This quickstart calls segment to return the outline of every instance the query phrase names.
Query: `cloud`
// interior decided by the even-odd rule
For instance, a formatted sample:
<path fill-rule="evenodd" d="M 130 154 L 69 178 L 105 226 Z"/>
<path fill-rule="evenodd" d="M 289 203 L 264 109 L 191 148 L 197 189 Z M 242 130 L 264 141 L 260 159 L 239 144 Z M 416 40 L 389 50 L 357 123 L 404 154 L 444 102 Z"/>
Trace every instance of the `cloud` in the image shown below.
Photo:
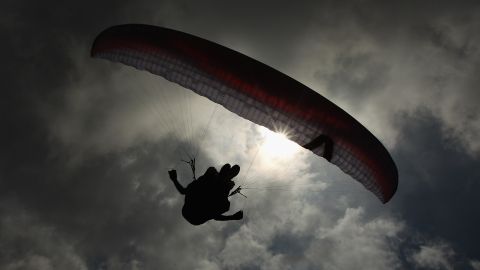
<path fill-rule="evenodd" d="M 412 255 L 412 259 L 416 265 L 418 267 L 430 269 L 454 269 L 452 263 L 452 259 L 455 254 L 453 250 L 445 244 L 440 244 L 436 245 L 427 246 L 425 245 L 421 246 L 418 252 Z"/>
<path fill-rule="evenodd" d="M 322 269 L 350 269 L 354 268 L 367 269 L 398 269 L 401 263 L 396 252 L 397 235 L 404 229 L 404 224 L 395 220 L 382 218 L 368 221 L 362 221 L 363 209 L 347 209 L 345 216 L 341 218 L 333 228 L 320 228 L 317 234 L 318 242 L 312 245 L 307 253 L 309 258 L 320 265 Z"/>
<path fill-rule="evenodd" d="M 278 221 L 270 225 L 259 220 L 253 220 L 249 223 L 244 225 L 237 231 L 229 237 L 226 246 L 219 255 L 225 268 L 238 268 L 242 269 L 255 267 L 265 269 L 350 269 L 354 267 L 361 269 L 397 269 L 401 264 L 395 252 L 396 248 L 397 235 L 404 229 L 404 224 L 388 218 L 381 218 L 367 222 L 362 221 L 363 209 L 348 209 L 333 226 L 326 226 L 321 223 L 316 224 L 316 233 L 312 234 L 308 231 L 297 230 L 296 224 L 301 218 L 294 214 L 287 216 L 289 221 Z M 324 216 L 328 219 L 332 217 Z"/>
<path fill-rule="evenodd" d="M 479 220 L 471 215 L 477 209 L 476 180 L 479 173 L 476 159 L 472 159 L 462 151 L 455 147 L 455 142 L 442 137 L 442 130 L 440 120 L 426 111 L 418 111 L 415 117 L 401 117 L 398 121 L 403 126 L 402 130 L 403 137 L 394 155 L 401 171 L 399 191 L 399 196 L 394 199 L 393 208 L 399 208 L 398 213 L 402 213 L 403 218 L 415 229 L 426 235 L 434 235 L 456 244 L 460 248 L 459 253 L 464 253 L 469 257 L 475 258 L 479 256 L 476 241 L 471 238 L 472 233 L 478 225 Z M 459 222 L 459 220 L 469 220 L 469 222 Z"/>
<path fill-rule="evenodd" d="M 87 269 L 84 258 L 78 254 L 74 244 L 66 238 L 52 226 L 44 224 L 34 217 L 30 215 L 24 210 L 13 205 L 9 206 L 18 212 L 8 212 L 13 209 L 2 209 L 2 220 L 0 223 L 0 249 L 3 253 L 0 257 L 0 268 L 10 270 L 19 269 L 39 269 L 43 270 L 58 269 L 68 269 L 83 270 Z"/>
<path fill-rule="evenodd" d="M 472 260 L 471 263 L 471 267 L 475 270 L 476 270 L 480 269 L 480 261 L 474 260 Z"/>
<path fill-rule="evenodd" d="M 4 129 L 0 134 L 0 264 L 1 269 L 158 269 L 222 269 L 226 268 L 299 269 L 383 269 L 423 267 L 438 268 L 479 268 L 477 244 L 471 236 L 480 223 L 472 214 L 478 212 L 478 136 L 480 128 L 478 105 L 478 5 L 406 2 L 384 4 L 378 1 L 261 3 L 241 2 L 232 5 L 218 2 L 156 1 L 81 3 L 49 1 L 36 4 L 25 1 L 9 1 L 0 16 L 0 28 L 5 37 L 0 49 L 7 53 L 0 68 L 3 89 L 0 108 Z M 297 152 L 292 160 L 253 158 L 262 144 L 261 135 L 257 128 L 220 108 L 215 109 L 201 98 L 172 95 L 165 97 L 160 90 L 180 88 L 148 74 L 89 58 L 89 46 L 97 33 L 110 25 L 130 22 L 152 23 L 186 31 L 227 45 L 275 67 L 317 90 L 343 107 L 373 131 L 390 149 L 400 170 L 400 187 L 392 202 L 384 206 L 355 182 L 322 160 L 306 152 Z M 178 158 L 192 143 L 206 145 L 199 153 L 198 174 L 211 165 L 219 166 L 224 162 L 237 162 L 243 164 L 239 182 L 254 187 L 278 187 L 274 189 L 245 190 L 249 199 L 232 198 L 232 210 L 245 209 L 246 217 L 242 222 L 210 223 L 200 227 L 191 227 L 180 216 L 182 201 L 167 178 L 166 170 L 176 166 L 185 184 L 192 174 Z M 187 128 L 182 124 L 192 120 L 177 111 L 190 107 L 197 120 Z M 418 235 L 425 239 L 443 239 L 441 243 L 430 241 L 419 242 L 407 235 Z M 202 133 L 207 125 L 211 132 Z"/>

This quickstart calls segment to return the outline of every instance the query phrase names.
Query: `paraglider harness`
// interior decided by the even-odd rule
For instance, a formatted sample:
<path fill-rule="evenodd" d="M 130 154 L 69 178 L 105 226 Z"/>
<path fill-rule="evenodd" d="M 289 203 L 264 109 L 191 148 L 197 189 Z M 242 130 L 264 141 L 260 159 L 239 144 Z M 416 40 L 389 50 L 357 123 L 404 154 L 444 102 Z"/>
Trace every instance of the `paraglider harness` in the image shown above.
<path fill-rule="evenodd" d="M 242 187 L 240 186 L 239 185 L 236 189 L 229 194 L 229 197 L 233 195 L 238 193 L 239 194 L 246 198 L 248 197 L 242 193 L 241 194 Z"/>
<path fill-rule="evenodd" d="M 188 164 L 189 164 L 190 167 L 192 171 L 193 177 L 194 180 L 198 180 L 196 179 L 195 168 L 195 158 L 191 158 L 189 161 L 183 160 L 184 159 L 180 160 Z"/>
<path fill-rule="evenodd" d="M 183 160 L 181 160 L 189 165 L 192 171 L 194 181 L 198 179 L 196 179 L 195 168 L 195 158 L 191 158 L 189 161 Z M 238 193 L 239 194 L 246 198 L 248 197 L 242 193 L 241 194 L 242 187 L 240 186 L 239 185 L 236 189 L 229 194 L 229 197 Z"/>

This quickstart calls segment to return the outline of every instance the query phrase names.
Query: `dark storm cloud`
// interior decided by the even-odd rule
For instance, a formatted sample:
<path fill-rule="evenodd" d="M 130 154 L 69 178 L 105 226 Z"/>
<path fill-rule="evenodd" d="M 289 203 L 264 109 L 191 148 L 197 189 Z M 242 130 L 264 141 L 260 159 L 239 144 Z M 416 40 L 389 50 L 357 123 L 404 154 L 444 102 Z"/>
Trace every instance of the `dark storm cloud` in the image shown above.
<path fill-rule="evenodd" d="M 58 113 L 66 109 L 64 101 L 69 85 L 80 78 L 72 58 L 72 49 L 81 47 L 83 57 L 89 59 L 88 46 L 97 32 L 106 26 L 124 16 L 123 8 L 106 3 L 91 3 L 45 2 L 39 3 L 14 1 L 5 3 L 7 8 L 2 8 L 2 14 L 11 15 L 2 20 L 1 31 L 5 38 L 0 45 L 2 51 L 6 52 L 1 69 L 2 93 L 0 109 L 3 126 L 1 134 L 0 183 L 1 224 L 0 229 L 0 269 L 63 269 L 134 268 L 135 261 L 145 261 L 138 249 L 147 247 L 137 242 L 145 243 L 160 230 L 172 232 L 167 228 L 179 227 L 178 201 L 165 195 L 171 193 L 171 186 L 161 186 L 166 175 L 157 175 L 155 169 L 164 161 L 156 159 L 158 151 L 152 144 L 145 153 L 139 148 L 103 157 L 91 157 L 85 162 L 72 167 L 69 161 L 75 153 L 50 133 L 50 119 L 46 118 L 45 110 Z M 94 130 L 97 115 L 93 111 L 85 120 Z M 122 166 L 124 156 L 132 156 L 134 165 Z M 165 258 L 166 252 L 155 257 Z M 108 107 L 108 102 L 96 103 Z M 180 249 L 173 242 L 170 247 Z M 138 10 L 144 16 L 146 10 Z M 97 114 L 104 108 L 98 108 Z"/>
<path fill-rule="evenodd" d="M 453 243 L 454 248 L 460 250 L 471 257 L 476 258 L 480 257 L 477 240 L 472 236 L 480 224 L 480 219 L 477 214 L 480 210 L 480 201 L 477 191 L 480 187 L 480 170 L 478 166 L 478 159 L 473 159 L 455 146 L 456 142 L 441 136 L 441 125 L 438 119 L 424 111 L 420 111 L 414 116 L 406 117 L 401 120 L 402 126 L 402 138 L 399 142 L 399 146 L 395 153 L 401 173 L 402 182 L 399 189 L 400 195 L 393 203 L 411 225 L 423 233 L 432 237 L 440 236 Z"/>
<path fill-rule="evenodd" d="M 366 2 L 347 6 L 347 12 L 339 13 L 332 17 L 318 18 L 318 36 L 325 35 L 334 43 L 345 49 L 337 54 L 327 76 L 316 73 L 320 80 L 326 81 L 326 90 L 334 96 L 340 95 L 359 106 L 368 105 L 369 98 L 385 90 L 391 79 L 397 76 L 389 69 L 396 65 L 389 56 L 389 52 L 404 57 L 418 56 L 419 70 L 412 61 L 412 67 L 421 78 L 418 91 L 422 91 L 427 99 L 419 104 L 422 110 L 413 112 L 416 117 L 405 114 L 396 122 L 399 126 L 399 138 L 396 152 L 402 153 L 396 158 L 400 171 L 400 187 L 397 195 L 399 199 L 393 203 L 395 209 L 399 204 L 406 221 L 426 235 L 448 239 L 457 250 L 471 258 L 479 258 L 475 240 L 471 238 L 479 221 L 476 217 L 478 200 L 475 194 L 479 178 L 477 166 L 478 158 L 467 155 L 469 146 L 462 147 L 461 140 L 467 140 L 475 146 L 475 139 L 471 140 L 472 134 L 478 135 L 478 125 L 479 113 L 477 105 L 480 98 L 477 89 L 479 56 L 478 52 L 479 26 L 475 19 L 479 12 L 478 4 L 464 2 L 454 6 L 437 3 L 406 4 L 386 6 L 388 4 L 370 5 Z M 359 36 L 366 36 L 373 44 L 373 49 L 367 48 L 367 53 L 354 49 Z M 395 92 L 391 92 L 390 101 L 384 103 L 385 108 L 395 101 Z M 462 134 L 452 135 L 448 130 L 458 128 Z M 322 28 L 336 21 L 336 28 Z M 457 103 L 451 110 L 437 107 L 447 107 L 452 103 Z M 397 93 L 412 91 L 398 87 Z M 427 102 L 427 116 L 420 112 L 424 109 Z M 406 45 L 399 51 L 398 44 Z"/>
<path fill-rule="evenodd" d="M 237 46 L 246 53 L 253 53 L 252 57 L 267 59 L 272 66 L 284 66 L 288 65 L 293 43 L 304 35 L 310 22 L 316 14 L 315 1 L 307 1 L 301 5 L 297 3 L 289 1 L 249 1 L 235 2 L 213 1 L 209 0 L 201 2 L 179 1 L 184 3 L 180 12 L 189 23 L 181 25 L 187 30 L 209 38 L 230 46 Z M 303 18 L 293 20 L 290 18 Z"/>
<path fill-rule="evenodd" d="M 147 144 L 125 152 L 90 159 L 76 168 L 69 168 L 67 156 L 54 160 L 30 165 L 29 171 L 21 175 L 14 171 L 3 174 L 3 179 L 7 180 L 2 193 L 2 220 L 0 231 L 2 254 L 0 258 L 0 265 L 5 268 L 32 264 L 32 269 L 38 268 L 42 260 L 53 269 L 67 268 L 72 269 L 97 269 L 103 267 L 117 269 L 132 268 L 136 261 L 148 268 L 161 264 L 166 265 L 178 263 L 175 256 L 193 255 L 192 250 L 184 246 L 186 241 L 180 233 L 187 224 L 179 214 L 182 201 L 170 185 L 165 171 L 159 172 L 158 165 L 166 162 L 160 154 L 164 151 L 163 143 L 159 142 L 162 147 Z M 163 251 L 155 256 L 148 255 L 147 249 Z M 203 240 L 199 239 L 196 244 L 203 245 Z M 179 175 L 188 175 L 185 171 Z"/>
<path fill-rule="evenodd" d="M 475 146 L 480 125 L 478 107 L 479 36 L 478 5 L 475 1 L 451 4 L 434 1 L 387 3 L 383 1 L 352 1 L 258 2 L 190 1 L 80 2 L 50 1 L 37 2 L 3 1 L 0 28 L 3 38 L 0 49 L 5 54 L 0 68 L 2 91 L 0 110 L 3 128 L 0 134 L 0 269 L 128 269 L 143 268 L 188 269 L 194 266 L 207 269 L 253 265 L 274 268 L 296 265 L 304 268 L 333 267 L 347 269 L 357 262 L 358 253 L 378 259 L 368 261 L 370 270 L 387 266 L 442 267 L 480 258 L 474 236 L 480 222 L 478 218 L 478 158 L 465 154 L 463 139 Z M 96 34 L 110 25 L 131 22 L 149 23 L 180 29 L 233 47 L 289 73 L 292 63 L 313 61 L 316 67 L 297 71 L 326 86 L 323 92 L 360 108 L 372 106 L 372 100 L 388 92 L 388 99 L 376 104 L 396 117 L 398 139 L 392 152 L 400 171 L 400 187 L 391 204 L 381 209 L 364 193 L 343 199 L 334 192 L 321 197 L 313 193 L 296 202 L 294 196 L 271 194 L 250 199 L 273 213 L 252 212 L 253 227 L 233 225 L 208 226 L 192 230 L 179 216 L 181 202 L 158 164 L 167 164 L 163 146 L 172 146 L 172 138 L 159 141 L 132 136 L 126 138 L 118 149 L 107 148 L 93 152 L 87 147 L 100 148 L 114 140 L 99 135 L 110 114 L 122 114 L 114 108 L 127 107 L 126 96 L 109 99 L 115 87 L 105 66 L 89 59 L 89 46 Z M 427 239 L 441 239 L 436 242 L 410 240 L 401 264 L 395 257 L 395 248 L 388 244 L 403 225 L 390 220 L 373 220 L 376 214 L 391 211 L 404 220 L 409 232 L 422 234 Z M 78 127 L 81 131 L 65 139 L 58 133 L 62 124 L 66 127 Z M 315 52 L 303 51 L 303 44 L 312 43 L 326 46 Z M 77 112 L 74 103 L 78 93 L 85 93 L 86 99 Z M 358 204 L 372 210 L 364 214 L 348 207 Z M 450 256 L 447 261 L 438 261 L 438 253 Z M 401 77 L 398 70 L 418 75 Z M 403 59 L 411 59 L 401 68 L 397 63 Z M 389 109 L 407 106 L 406 112 Z M 417 110 L 419 103 L 426 111 Z M 94 94 L 88 83 L 98 91 Z M 83 88 L 71 90 L 80 84 Z"/>
<path fill-rule="evenodd" d="M 160 161 L 147 154 L 135 154 L 135 164 L 122 169 L 121 160 L 124 155 L 120 155 L 103 158 L 93 159 L 78 168 L 67 170 L 66 159 L 54 160 L 32 163 L 29 168 L 24 168 L 23 176 L 15 171 L 3 175 L 3 179 L 8 180 L 2 195 L 3 204 L 11 200 L 17 203 L 4 209 L 6 218 L 13 213 L 24 213 L 28 216 L 33 214 L 31 225 L 52 228 L 56 237 L 64 237 L 72 240 L 76 243 L 77 251 L 88 258 L 99 256 L 107 257 L 112 254 L 120 254 L 124 252 L 135 254 L 133 250 L 128 252 L 129 244 L 143 238 L 148 238 L 151 233 L 157 231 L 159 223 L 164 227 L 175 220 L 176 215 L 161 203 L 165 191 L 170 186 L 159 186 L 158 182 L 147 182 L 148 175 L 153 173 L 146 168 L 155 169 Z M 22 256 L 22 251 L 37 252 L 47 257 L 53 255 L 41 250 L 41 244 L 38 251 L 35 246 L 26 246 L 27 250 L 21 249 L 12 255 Z M 22 238 L 28 241 L 36 241 L 28 238 L 37 236 L 19 234 L 15 240 L 22 244 Z M 18 259 L 24 259 L 13 257 L 3 258 L 2 264 L 5 268 L 10 263 Z M 8 231 L 2 231 L 2 238 L 12 237 Z M 155 175 L 155 181 L 164 177 Z M 141 235 L 137 230 L 142 226 Z M 124 260 L 129 261 L 128 255 Z M 149 147 L 150 151 L 156 147 Z M 138 182 L 133 181 L 138 178 Z"/>
<path fill-rule="evenodd" d="M 431 6 L 425 2 L 419 3 L 385 3 L 376 5 L 366 2 L 346 6 L 348 11 L 341 13 L 334 17 L 316 21 L 316 31 L 311 33 L 318 36 L 318 40 L 340 48 L 332 50 L 329 46 L 323 52 L 332 54 L 332 61 L 325 73 L 317 71 L 316 74 L 320 79 L 328 82 L 326 90 L 332 95 L 354 95 L 353 98 L 365 98 L 385 89 L 391 78 L 399 75 L 392 72 L 399 72 L 391 69 L 407 59 L 416 58 L 417 62 L 412 60 L 410 68 L 415 70 L 417 65 L 425 65 L 430 66 L 431 70 L 418 70 L 420 76 L 431 76 L 436 75 L 437 79 L 448 79 L 452 74 L 441 74 L 437 64 L 459 68 L 478 63 L 478 42 L 479 36 L 474 30 L 479 28 L 474 18 L 478 13 L 478 5 L 462 6 L 463 2 L 457 6 L 447 7 L 440 3 Z M 469 80 L 475 80 L 475 76 L 467 76 Z M 318 55 L 322 60 L 328 57 L 323 55 Z M 333 22 L 337 23 L 335 27 L 329 27 Z M 471 94 L 471 89 L 464 89 Z"/>

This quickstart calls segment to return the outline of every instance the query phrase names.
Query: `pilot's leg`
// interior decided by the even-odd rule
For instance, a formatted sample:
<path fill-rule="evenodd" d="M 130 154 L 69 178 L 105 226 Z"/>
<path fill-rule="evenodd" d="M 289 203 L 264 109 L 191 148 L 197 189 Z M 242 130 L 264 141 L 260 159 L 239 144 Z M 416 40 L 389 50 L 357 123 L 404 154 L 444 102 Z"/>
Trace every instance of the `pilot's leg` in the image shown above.
<path fill-rule="evenodd" d="M 217 217 L 213 218 L 218 221 L 222 221 L 237 220 L 241 220 L 243 217 L 243 211 L 239 211 L 232 215 L 218 215 Z"/>

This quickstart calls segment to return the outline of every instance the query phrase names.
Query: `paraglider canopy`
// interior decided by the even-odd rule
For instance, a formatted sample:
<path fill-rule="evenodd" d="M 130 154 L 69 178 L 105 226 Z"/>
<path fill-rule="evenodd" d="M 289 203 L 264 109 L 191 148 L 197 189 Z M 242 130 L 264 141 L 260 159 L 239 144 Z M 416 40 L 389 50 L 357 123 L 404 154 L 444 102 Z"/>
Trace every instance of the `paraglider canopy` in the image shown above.
<path fill-rule="evenodd" d="M 279 126 L 289 130 L 291 140 L 323 157 L 362 184 L 384 203 L 389 201 L 397 190 L 398 178 L 397 169 L 389 153 L 377 138 L 349 114 L 319 94 L 299 82 L 276 70 L 247 56 L 215 43 L 186 33 L 165 28 L 147 25 L 132 24 L 115 26 L 105 30 L 96 38 L 91 51 L 92 56 L 126 64 L 162 76 L 168 80 L 179 84 L 205 97 L 244 118 L 273 130 Z"/>

